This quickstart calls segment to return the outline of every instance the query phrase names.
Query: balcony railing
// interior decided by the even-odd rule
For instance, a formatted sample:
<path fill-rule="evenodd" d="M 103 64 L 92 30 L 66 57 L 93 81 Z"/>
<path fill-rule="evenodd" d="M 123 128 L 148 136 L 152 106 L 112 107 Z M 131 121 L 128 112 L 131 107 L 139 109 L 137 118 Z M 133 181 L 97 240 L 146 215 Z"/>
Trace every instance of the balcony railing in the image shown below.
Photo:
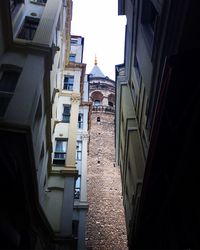
<path fill-rule="evenodd" d="M 92 110 L 93 111 L 97 111 L 98 112 L 99 111 L 104 112 L 108 112 L 115 113 L 115 107 L 109 106 L 98 105 L 98 106 L 93 105 Z"/>

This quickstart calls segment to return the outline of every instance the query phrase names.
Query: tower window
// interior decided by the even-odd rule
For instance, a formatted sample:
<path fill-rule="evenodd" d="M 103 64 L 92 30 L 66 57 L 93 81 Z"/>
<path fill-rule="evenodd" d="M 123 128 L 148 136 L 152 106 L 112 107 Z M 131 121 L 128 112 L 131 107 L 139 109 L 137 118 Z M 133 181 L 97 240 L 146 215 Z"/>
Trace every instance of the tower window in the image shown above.
<path fill-rule="evenodd" d="M 99 100 L 95 100 L 94 103 L 95 106 L 99 106 L 100 105 L 100 101 Z"/>
<path fill-rule="evenodd" d="M 108 104 L 109 106 L 113 107 L 113 102 L 109 101 Z"/>
<path fill-rule="evenodd" d="M 97 117 L 97 122 L 100 122 L 100 117 Z"/>

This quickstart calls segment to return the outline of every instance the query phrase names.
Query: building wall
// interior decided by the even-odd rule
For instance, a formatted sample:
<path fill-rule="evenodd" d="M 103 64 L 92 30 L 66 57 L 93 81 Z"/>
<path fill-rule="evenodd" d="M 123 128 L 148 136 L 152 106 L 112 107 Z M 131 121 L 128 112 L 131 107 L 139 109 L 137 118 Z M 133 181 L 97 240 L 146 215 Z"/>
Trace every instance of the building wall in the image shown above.
<path fill-rule="evenodd" d="M 0 19 L 0 35 L 2 39 L 0 42 L 0 79 L 1 81 L 5 69 L 16 69 L 21 71 L 14 91 L 6 109 L 5 113 L 0 119 L 0 128 L 2 135 L 7 133 L 7 137 L 13 135 L 13 141 L 18 143 L 19 151 L 14 144 L 10 143 L 10 151 L 16 152 L 17 158 L 21 160 L 15 163 L 17 177 L 21 183 L 15 188 L 20 191 L 16 198 L 13 192 L 13 201 L 17 199 L 16 206 L 13 206 L 13 216 L 18 217 L 19 213 L 17 210 L 18 202 L 21 207 L 20 213 L 23 214 L 27 224 L 22 234 L 20 229 L 17 233 L 21 242 L 24 236 L 25 243 L 9 248 L 29 248 L 34 249 L 36 241 L 41 243 L 41 248 L 51 249 L 55 248 L 55 238 L 60 226 L 63 191 L 62 179 L 57 180 L 58 188 L 49 176 L 52 147 L 51 138 L 51 117 L 56 111 L 51 112 L 52 104 L 55 96 L 58 77 L 64 57 L 64 46 L 68 46 L 69 42 L 65 42 L 65 25 L 70 27 L 70 22 L 66 23 L 66 15 L 67 9 L 63 5 L 65 1 L 50 0 L 45 4 L 32 3 L 28 0 L 22 1 L 11 1 L 17 3 L 13 12 L 11 14 L 9 6 L 10 1 L 0 1 L 1 18 Z M 27 16 L 40 19 L 33 40 L 18 38 L 19 33 Z M 24 222 L 18 220 L 17 224 L 17 228 L 22 228 Z M 67 250 L 69 245 L 68 239 L 64 238 L 65 246 Z M 4 103 L 1 92 L 1 104 Z M 5 174 L 8 168 L 8 164 L 5 168 Z M 2 159 L 2 153 L 0 153 L 0 158 Z M 15 166 L 12 164 L 11 169 Z"/>
<path fill-rule="evenodd" d="M 81 63 L 83 54 L 83 38 L 79 36 L 71 36 L 71 41 L 75 39 L 76 43 L 71 42 L 71 47 L 70 54 L 76 54 L 76 62 L 69 61 L 66 59 L 64 68 L 62 65 L 58 73 L 53 109 L 52 130 L 52 144 L 53 148 L 52 155 L 52 166 L 48 183 L 48 188 L 51 192 L 47 193 L 46 202 L 47 207 L 46 210 L 50 217 L 51 224 L 53 225 L 56 232 L 71 238 L 75 245 L 74 249 L 85 250 L 85 226 L 87 206 L 87 191 L 86 187 L 88 138 L 88 113 L 89 109 L 88 102 L 88 88 L 87 77 L 85 74 L 85 69 L 86 65 Z M 54 157 L 56 146 L 56 140 L 60 140 L 63 139 L 67 140 L 66 155 L 62 162 L 63 163 L 54 163 Z M 70 105 L 69 120 L 67 121 L 63 120 L 64 105 Z M 69 76 L 73 77 L 73 85 L 69 88 L 64 85 L 65 76 Z M 54 201 L 58 204 L 54 215 L 50 208 Z M 82 127 L 78 128 L 79 117 L 79 113 L 83 113 Z M 78 141 L 82 144 L 77 149 L 77 141 Z M 79 149 L 79 158 L 77 158 L 77 152 Z M 55 198 L 57 194 L 59 198 Z M 78 183 L 81 185 L 77 187 Z M 79 194 L 76 193 L 78 189 Z"/>
<path fill-rule="evenodd" d="M 116 104 L 117 109 L 116 118 L 116 158 L 121 170 L 124 201 L 130 250 L 134 247 L 145 248 L 149 246 L 146 239 L 153 244 L 153 248 L 157 248 L 157 243 L 156 236 L 153 240 L 149 232 L 153 228 L 152 235 L 156 235 L 157 228 L 154 223 L 156 219 L 160 222 L 155 212 L 156 202 L 160 204 L 161 200 L 175 195 L 168 192 L 175 187 L 165 185 L 157 174 L 160 172 L 165 176 L 163 164 L 167 165 L 168 179 L 175 178 L 173 173 L 168 168 L 176 168 L 175 160 L 170 162 L 168 155 L 172 154 L 166 145 L 165 138 L 171 138 L 170 141 L 176 140 L 176 132 L 171 137 L 164 120 L 162 133 L 157 131 L 163 115 L 169 116 L 164 111 L 165 103 L 161 110 L 161 102 L 164 102 L 163 93 L 169 88 L 170 84 L 179 84 L 178 76 L 179 72 L 174 72 L 174 78 L 170 79 L 173 66 L 169 69 L 167 63 L 173 57 L 181 58 L 185 53 L 185 57 L 192 58 L 194 49 L 197 53 L 199 49 L 197 35 L 198 31 L 194 28 L 198 15 L 196 10 L 199 6 L 198 1 L 159 1 L 155 0 L 143 1 L 119 0 L 119 14 L 126 15 L 127 21 L 125 40 L 125 44 L 124 65 L 116 65 L 116 72 L 117 87 Z M 173 244 L 177 247 L 177 242 L 167 238 L 167 232 L 163 237 L 165 242 L 160 245 L 164 248 L 169 244 Z M 159 144 L 161 148 L 155 150 L 155 146 L 159 132 L 162 139 Z M 173 106 L 182 105 L 179 101 L 173 100 L 168 96 Z M 140 230 L 145 232 L 140 240 L 139 244 L 135 243 L 139 237 Z M 167 159 L 162 158 L 159 153 L 163 150 L 167 154 Z M 145 228 L 149 220 L 153 220 L 149 230 Z M 162 208 L 161 214 L 165 214 L 167 209 Z M 151 168 L 156 171 L 150 177 Z M 148 182 L 151 182 L 152 191 L 150 191 Z M 145 204 L 141 202 L 145 199 L 149 200 Z M 141 229 L 140 219 L 144 221 Z M 151 195 L 156 199 L 152 202 Z M 152 214 L 148 212 L 151 206 Z M 178 64 L 183 65 L 177 58 Z M 195 75 L 194 66 L 192 75 Z M 156 178 L 159 184 L 155 185 Z M 173 221 L 170 227 L 174 228 Z M 176 119 L 171 121 L 171 126 Z M 141 217 L 141 209 L 144 213 Z M 177 86 L 177 97 L 179 91 Z M 155 157 L 155 162 L 151 159 Z M 162 193 L 161 189 L 166 191 Z M 142 197 L 140 202 L 140 193 Z"/>

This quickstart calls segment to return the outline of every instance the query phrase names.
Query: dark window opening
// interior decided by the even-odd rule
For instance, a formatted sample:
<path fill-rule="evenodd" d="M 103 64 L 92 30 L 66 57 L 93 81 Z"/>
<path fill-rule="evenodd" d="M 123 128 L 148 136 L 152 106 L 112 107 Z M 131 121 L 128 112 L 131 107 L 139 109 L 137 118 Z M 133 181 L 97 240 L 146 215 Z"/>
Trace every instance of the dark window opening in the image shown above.
<path fill-rule="evenodd" d="M 28 40 L 33 40 L 34 36 L 38 26 L 40 20 L 37 18 L 27 17 L 26 15 L 24 23 L 18 35 L 18 38 Z"/>
<path fill-rule="evenodd" d="M 70 122 L 70 115 L 71 105 L 63 105 L 63 108 L 62 121 L 68 123 Z"/>
<path fill-rule="evenodd" d="M 3 70 L 5 71 L 0 71 L 0 117 L 3 117 L 10 101 L 14 93 L 21 71 L 7 70 Z"/>
<path fill-rule="evenodd" d="M 100 122 L 100 117 L 97 117 L 97 122 Z"/>
<path fill-rule="evenodd" d="M 73 91 L 74 77 L 75 76 L 71 76 L 65 75 L 64 78 L 64 82 L 63 89 L 66 90 Z"/>
<path fill-rule="evenodd" d="M 18 3 L 18 1 L 14 0 L 10 0 L 10 8 L 11 14 L 13 12 L 16 7 Z"/>
<path fill-rule="evenodd" d="M 19 4 L 25 2 L 22 0 L 10 0 L 10 10 L 12 14 L 14 13 L 17 8 L 16 8 Z"/>
<path fill-rule="evenodd" d="M 38 129 L 39 127 L 42 116 L 42 104 L 41 95 L 38 102 L 38 104 L 37 109 L 35 114 L 34 123 L 34 129 Z"/>
<path fill-rule="evenodd" d="M 72 39 L 71 40 L 71 44 L 73 44 L 73 45 L 78 43 L 78 40 Z"/>
<path fill-rule="evenodd" d="M 141 22 L 143 26 L 147 41 L 151 48 L 154 48 L 152 47 L 153 45 L 154 35 L 156 31 L 156 29 L 158 18 L 158 13 L 152 1 L 150 0 L 143 0 L 142 13 L 142 17 Z"/>
<path fill-rule="evenodd" d="M 140 87 L 141 79 L 141 74 L 138 62 L 137 58 L 135 55 L 134 62 L 135 72 L 138 84 Z"/>
<path fill-rule="evenodd" d="M 46 0 L 31 0 L 31 2 L 35 3 L 44 4 L 48 1 Z"/>
<path fill-rule="evenodd" d="M 112 107 L 113 107 L 113 102 L 109 101 L 108 100 L 108 105 Z"/>
<path fill-rule="evenodd" d="M 72 233 L 74 238 L 78 238 L 78 233 L 79 221 L 77 220 L 72 220 Z"/>
<path fill-rule="evenodd" d="M 97 163 L 100 164 L 100 161 L 98 159 Z"/>
<path fill-rule="evenodd" d="M 78 115 L 78 128 L 81 129 L 83 128 L 83 115 L 84 114 L 80 113 Z"/>

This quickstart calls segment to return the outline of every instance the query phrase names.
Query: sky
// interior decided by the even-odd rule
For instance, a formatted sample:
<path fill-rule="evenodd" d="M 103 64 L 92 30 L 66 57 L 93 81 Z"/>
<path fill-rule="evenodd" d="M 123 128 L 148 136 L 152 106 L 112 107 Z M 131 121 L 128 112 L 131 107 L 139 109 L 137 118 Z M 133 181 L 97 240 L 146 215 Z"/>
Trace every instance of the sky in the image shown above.
<path fill-rule="evenodd" d="M 84 37 L 84 41 L 83 62 L 87 64 L 86 73 L 90 73 L 94 65 L 95 53 L 97 57 L 97 62 L 99 67 L 105 76 L 108 76 L 110 79 L 115 80 L 115 65 L 123 63 L 124 59 L 124 45 L 125 29 L 126 21 L 125 16 L 118 16 L 118 0 L 73 0 L 73 7 L 71 29 L 71 35 L 78 35 Z"/>

